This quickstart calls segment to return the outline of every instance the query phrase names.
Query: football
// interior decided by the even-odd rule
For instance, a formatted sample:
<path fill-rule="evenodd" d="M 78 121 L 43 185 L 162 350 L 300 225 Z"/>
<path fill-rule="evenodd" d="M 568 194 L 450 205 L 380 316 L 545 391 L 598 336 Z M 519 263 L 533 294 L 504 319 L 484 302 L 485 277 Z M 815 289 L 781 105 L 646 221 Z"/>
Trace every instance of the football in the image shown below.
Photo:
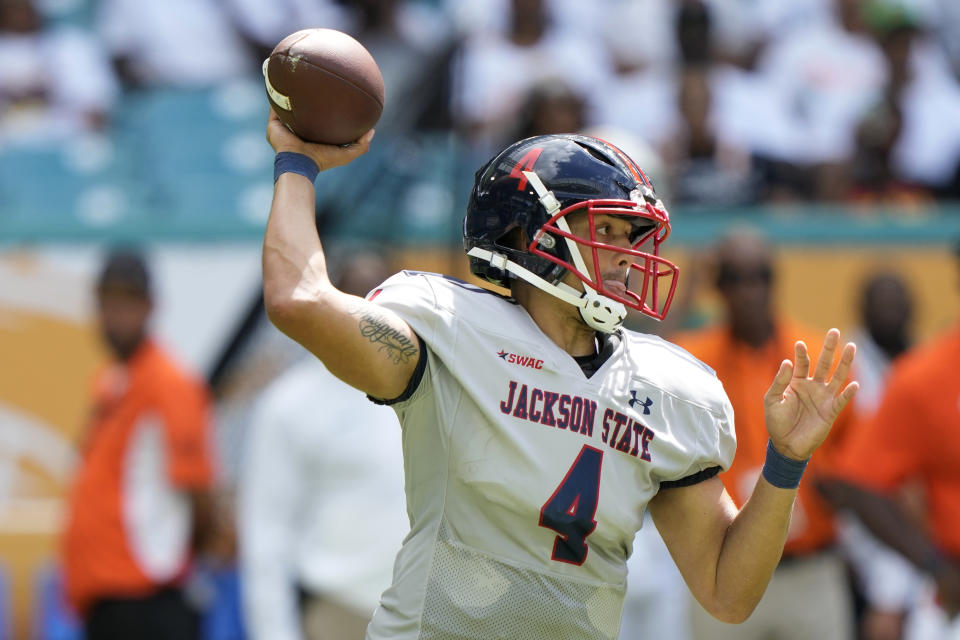
<path fill-rule="evenodd" d="M 278 117 L 297 135 L 307 141 L 340 145 L 353 142 L 374 126 L 382 113 L 385 95 L 381 72 L 371 54 L 354 38 L 337 30 L 320 28 L 296 31 L 279 42 L 263 65 L 267 96 Z"/>

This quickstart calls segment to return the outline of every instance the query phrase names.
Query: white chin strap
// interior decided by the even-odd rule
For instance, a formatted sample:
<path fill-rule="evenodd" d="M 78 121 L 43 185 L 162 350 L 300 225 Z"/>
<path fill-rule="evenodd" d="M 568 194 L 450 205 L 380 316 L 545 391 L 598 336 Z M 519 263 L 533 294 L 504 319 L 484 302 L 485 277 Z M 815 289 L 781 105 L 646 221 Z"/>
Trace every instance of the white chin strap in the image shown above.
<path fill-rule="evenodd" d="M 602 295 L 585 283 L 583 293 L 562 282 L 555 284 L 550 283 L 525 268 L 509 260 L 506 255 L 475 247 L 469 251 L 467 255 L 486 261 L 496 268 L 508 272 L 543 291 L 577 308 L 586 324 L 593 329 L 605 333 L 611 333 L 621 325 L 627 314 L 627 309 L 624 304 Z M 523 173 L 537 194 L 548 215 L 552 218 L 560 209 L 560 204 L 552 192 L 548 190 L 534 171 L 524 171 Z M 582 273 L 587 273 L 586 266 L 576 242 L 565 236 L 566 242 L 575 266 Z M 566 233 L 571 233 L 565 219 L 561 218 L 556 221 L 557 226 Z"/>

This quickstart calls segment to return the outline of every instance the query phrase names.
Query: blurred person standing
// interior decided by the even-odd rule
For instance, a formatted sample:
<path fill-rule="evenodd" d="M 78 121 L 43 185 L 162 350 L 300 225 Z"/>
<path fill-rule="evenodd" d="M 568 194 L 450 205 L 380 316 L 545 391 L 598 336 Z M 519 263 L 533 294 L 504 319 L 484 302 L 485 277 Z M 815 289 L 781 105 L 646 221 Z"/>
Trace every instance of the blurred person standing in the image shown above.
<path fill-rule="evenodd" d="M 382 592 L 390 585 L 394 559 L 409 528 L 405 507 L 401 433 L 396 414 L 388 407 L 371 403 L 364 394 L 335 378 L 319 360 L 311 357 L 290 368 L 266 389 L 259 401 L 250 426 L 240 480 L 239 529 L 245 616 L 251 640 L 361 640 Z M 391 274 L 384 260 L 372 252 L 359 252 L 339 262 L 338 287 L 361 297 Z"/>
<path fill-rule="evenodd" d="M 817 334 L 774 312 L 775 269 L 772 248 L 763 237 L 747 228 L 728 233 L 716 246 L 716 285 L 726 313 L 726 322 L 702 330 L 675 336 L 675 342 L 715 370 L 731 401 L 737 421 L 738 450 L 729 470 L 721 478 L 737 505 L 744 505 L 761 470 L 768 441 L 763 421 L 763 404 L 757 401 L 768 385 L 766 380 L 793 351 L 797 338 L 811 344 Z M 701 640 L 750 639 L 843 640 L 853 638 L 853 611 L 844 562 L 834 547 L 836 540 L 832 513 L 810 482 L 799 487 L 783 556 L 764 595 L 751 617 L 738 627 L 719 622 L 697 605 L 690 606 L 693 637 Z M 808 472 L 814 478 L 824 471 L 851 418 L 849 407 L 838 417 L 832 436 L 809 463 Z"/>
<path fill-rule="evenodd" d="M 955 327 L 900 356 L 891 367 L 884 392 L 871 419 L 850 435 L 832 477 L 820 479 L 820 488 L 834 505 L 852 510 L 876 537 L 902 554 L 928 578 L 917 603 L 905 622 L 905 640 L 954 640 L 960 637 L 960 466 L 960 376 L 955 365 L 960 351 L 960 327 Z M 899 492 L 913 484 L 920 487 L 926 502 L 921 523 L 898 501 Z M 960 259 L 960 246 L 955 248 Z"/>
<path fill-rule="evenodd" d="M 840 538 L 855 575 L 857 592 L 864 603 L 859 617 L 860 639 L 865 640 L 900 640 L 903 636 L 904 623 L 909 610 L 913 607 L 922 585 L 920 575 L 901 555 L 880 542 L 851 514 L 840 512 L 839 517 Z M 862 386 L 853 404 L 861 421 L 868 420 L 879 404 L 892 361 L 908 350 L 911 344 L 910 331 L 913 307 L 912 297 L 906 283 L 897 273 L 883 270 L 872 274 L 862 283 L 859 308 L 860 326 L 851 332 L 851 338 L 858 346 L 858 360 L 854 370 Z M 918 503 L 914 487 L 910 487 L 911 494 L 900 496 L 903 505 Z"/>
<path fill-rule="evenodd" d="M 860 326 L 851 331 L 851 340 L 857 344 L 858 360 L 855 369 L 862 386 L 853 404 L 859 414 L 866 415 L 873 413 L 879 404 L 891 363 L 911 347 L 910 327 L 913 316 L 913 300 L 910 290 L 901 276 L 893 272 L 883 270 L 871 274 L 863 283 L 860 289 L 859 312 Z"/>
<path fill-rule="evenodd" d="M 67 597 L 83 620 L 86 639 L 188 640 L 198 637 L 199 614 L 185 599 L 183 582 L 189 570 L 192 551 L 202 548 L 211 538 L 214 521 L 213 501 L 210 492 L 214 477 L 210 404 L 206 386 L 186 373 L 150 335 L 148 326 L 153 306 L 150 275 L 143 256 L 130 250 L 116 250 L 108 256 L 96 282 L 97 316 L 102 337 L 113 358 L 93 379 L 91 417 L 81 443 L 82 461 L 71 491 L 62 551 Z"/>

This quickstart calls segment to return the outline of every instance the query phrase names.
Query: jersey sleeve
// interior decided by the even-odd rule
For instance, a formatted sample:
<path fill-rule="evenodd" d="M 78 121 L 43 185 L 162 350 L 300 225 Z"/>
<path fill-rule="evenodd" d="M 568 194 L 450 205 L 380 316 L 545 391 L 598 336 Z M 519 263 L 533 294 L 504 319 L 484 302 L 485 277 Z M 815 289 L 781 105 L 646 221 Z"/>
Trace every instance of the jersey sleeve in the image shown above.
<path fill-rule="evenodd" d="M 678 460 L 667 468 L 660 478 L 660 489 L 689 486 L 711 478 L 730 467 L 736 451 L 736 440 L 733 409 L 719 381 L 710 369 L 705 368 L 703 374 L 711 379 L 704 386 L 709 387 L 710 403 L 683 403 L 679 399 L 671 401 L 676 405 L 672 413 L 671 438 L 677 443 Z"/>
<path fill-rule="evenodd" d="M 452 318 L 442 313 L 435 288 L 431 284 L 430 280 L 439 276 L 409 272 L 401 272 L 391 277 L 367 296 L 368 300 L 398 314 L 430 348 L 437 350 L 442 349 L 446 342 L 445 338 L 452 324 Z"/>
<path fill-rule="evenodd" d="M 264 392 L 256 406 L 251 419 L 238 497 L 238 522 L 244 544 L 240 545 L 240 563 L 246 579 L 243 604 L 249 627 L 254 637 L 294 640 L 301 638 L 296 593 L 296 559 L 298 532 L 298 513 L 308 499 L 305 495 L 305 471 L 302 456 L 308 454 L 297 441 L 297 417 L 294 410 L 304 403 L 292 390 L 290 376 L 280 378 Z"/>
<path fill-rule="evenodd" d="M 189 380 L 168 381 L 162 390 L 159 402 L 167 448 L 167 472 L 173 485 L 186 489 L 199 489 L 211 487 L 214 478 L 212 414 L 209 396 L 206 390 L 200 383 Z"/>
<path fill-rule="evenodd" d="M 719 411 L 705 413 L 703 420 L 704 428 L 700 431 L 699 448 L 700 456 L 697 463 L 703 470 L 715 467 L 721 470 L 728 470 L 733 461 L 736 450 L 736 440 L 734 414 L 733 407 L 721 389 L 721 395 Z M 717 386 L 721 386 L 718 379 Z"/>
<path fill-rule="evenodd" d="M 445 312 L 438 300 L 437 291 L 430 279 L 445 278 L 441 275 L 404 271 L 393 276 L 367 295 L 367 299 L 396 313 L 409 325 L 417 335 L 420 349 L 419 361 L 407 387 L 399 397 L 386 399 L 368 396 L 369 400 L 377 404 L 395 406 L 412 399 L 420 388 L 428 363 L 430 352 L 439 353 L 442 357 L 453 353 L 453 313 Z"/>

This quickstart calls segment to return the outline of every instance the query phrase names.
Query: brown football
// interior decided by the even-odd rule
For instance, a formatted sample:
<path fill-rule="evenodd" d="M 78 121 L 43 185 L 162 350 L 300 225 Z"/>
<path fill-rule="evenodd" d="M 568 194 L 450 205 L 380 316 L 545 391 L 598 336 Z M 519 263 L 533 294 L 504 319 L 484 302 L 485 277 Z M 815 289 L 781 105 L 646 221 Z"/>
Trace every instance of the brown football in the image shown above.
<path fill-rule="evenodd" d="M 292 131 L 305 140 L 329 144 L 345 144 L 356 140 L 375 125 L 381 115 L 384 103 L 384 87 L 380 70 L 372 56 L 359 42 L 347 34 L 332 29 L 314 28 L 295 32 L 279 42 L 262 66 L 268 98 L 278 116 Z"/>

